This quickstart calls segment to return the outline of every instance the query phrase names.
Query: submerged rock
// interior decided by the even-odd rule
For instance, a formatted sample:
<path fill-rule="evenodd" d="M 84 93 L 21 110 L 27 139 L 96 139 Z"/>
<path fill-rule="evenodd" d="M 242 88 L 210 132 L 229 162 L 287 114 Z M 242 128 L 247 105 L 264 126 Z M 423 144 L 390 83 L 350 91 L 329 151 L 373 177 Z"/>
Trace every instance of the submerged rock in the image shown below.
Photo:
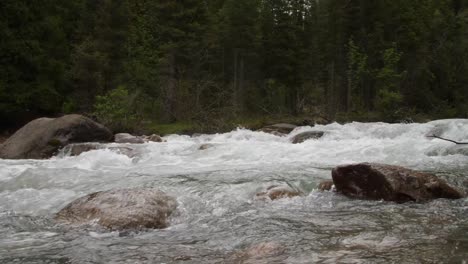
<path fill-rule="evenodd" d="M 208 143 L 204 144 L 203 144 L 199 146 L 198 150 L 204 150 L 215 147 L 215 144 L 211 144 Z"/>
<path fill-rule="evenodd" d="M 317 139 L 321 138 L 324 134 L 324 132 L 322 131 L 306 131 L 308 132 L 304 132 L 297 135 L 292 138 L 291 141 L 293 144 L 297 144 L 302 143 L 308 140 L 313 139 Z"/>
<path fill-rule="evenodd" d="M 57 213 L 55 219 L 64 222 L 71 224 L 78 225 L 96 222 L 98 224 L 104 227 L 114 230 L 150 228 L 164 228 L 168 226 L 168 218 L 177 207 L 177 203 L 175 199 L 156 189 L 150 188 L 138 188 L 134 189 L 126 189 L 105 191 L 93 193 L 80 198 L 71 203 Z"/>
<path fill-rule="evenodd" d="M 134 148 L 127 146 L 113 146 L 108 144 L 90 143 L 79 143 L 75 144 L 70 144 L 63 148 L 62 152 L 66 155 L 73 156 L 78 156 L 82 154 L 83 153 L 94 150 L 108 149 L 119 154 L 122 154 L 127 156 L 130 158 L 137 156 L 137 152 Z"/>
<path fill-rule="evenodd" d="M 269 258 L 270 263 L 283 263 L 284 259 L 288 257 L 284 254 L 286 253 L 286 249 L 280 243 L 276 242 L 260 242 L 262 243 L 255 244 L 242 250 L 238 251 L 229 258 L 229 263 L 268 263 L 264 260 Z"/>
<path fill-rule="evenodd" d="M 333 181 L 337 191 L 342 193 L 347 196 L 355 198 L 371 199 L 401 202 L 406 202 L 410 201 L 423 202 L 438 198 L 457 199 L 464 197 L 463 193 L 448 184 L 443 180 L 431 174 L 412 170 L 402 167 L 382 164 L 366 163 L 340 166 L 332 170 Z"/>
<path fill-rule="evenodd" d="M 114 136 L 114 142 L 119 143 L 124 143 L 137 144 L 141 144 L 145 143 L 145 141 L 144 139 L 137 136 L 134 136 L 130 134 L 126 133 L 119 133 Z"/>
<path fill-rule="evenodd" d="M 296 128 L 298 127 L 296 125 L 281 123 L 280 124 L 276 124 L 267 126 L 259 130 L 260 131 L 267 133 L 270 133 L 276 135 L 283 135 L 288 134 Z"/>
<path fill-rule="evenodd" d="M 40 159 L 49 158 L 61 148 L 71 143 L 90 142 L 109 142 L 112 138 L 112 134 L 107 128 L 102 125 L 97 123 L 90 119 L 80 115 L 67 115 L 59 118 L 40 118 L 32 121 L 20 129 L 7 140 L 0 148 L 0 158 L 7 159 Z"/>
<path fill-rule="evenodd" d="M 303 193 L 292 188 L 288 186 L 270 186 L 272 187 L 268 187 L 266 191 L 264 192 L 257 193 L 255 198 L 259 200 L 263 200 L 267 199 L 274 200 L 285 198 L 290 198 L 303 195 Z"/>

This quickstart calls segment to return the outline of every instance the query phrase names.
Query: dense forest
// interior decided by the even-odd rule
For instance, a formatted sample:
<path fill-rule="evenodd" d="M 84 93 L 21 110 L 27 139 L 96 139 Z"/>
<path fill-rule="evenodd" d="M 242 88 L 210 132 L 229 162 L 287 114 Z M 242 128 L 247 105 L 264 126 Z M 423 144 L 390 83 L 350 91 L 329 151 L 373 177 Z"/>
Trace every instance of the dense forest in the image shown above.
<path fill-rule="evenodd" d="M 0 5 L 0 116 L 3 125 L 7 126 L 38 116 L 76 112 L 94 116 L 118 131 L 141 125 L 142 120 L 153 123 L 196 122 L 200 123 L 233 118 L 284 115 L 297 116 L 322 115 L 331 120 L 341 117 L 395 121 L 423 114 L 431 118 L 468 117 L 468 0 L 178 0 L 1 0 Z"/>

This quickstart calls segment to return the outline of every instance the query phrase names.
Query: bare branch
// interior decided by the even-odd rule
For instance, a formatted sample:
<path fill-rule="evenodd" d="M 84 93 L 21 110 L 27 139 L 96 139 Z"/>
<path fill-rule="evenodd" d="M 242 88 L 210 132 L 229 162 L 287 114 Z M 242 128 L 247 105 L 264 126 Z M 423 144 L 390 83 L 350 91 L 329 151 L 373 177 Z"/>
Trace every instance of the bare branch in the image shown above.
<path fill-rule="evenodd" d="M 434 135 L 430 136 L 426 136 L 429 138 L 434 138 L 450 142 L 454 143 L 458 145 L 464 145 L 464 144 L 468 145 L 468 142 L 459 142 L 449 139 L 444 138 Z"/>

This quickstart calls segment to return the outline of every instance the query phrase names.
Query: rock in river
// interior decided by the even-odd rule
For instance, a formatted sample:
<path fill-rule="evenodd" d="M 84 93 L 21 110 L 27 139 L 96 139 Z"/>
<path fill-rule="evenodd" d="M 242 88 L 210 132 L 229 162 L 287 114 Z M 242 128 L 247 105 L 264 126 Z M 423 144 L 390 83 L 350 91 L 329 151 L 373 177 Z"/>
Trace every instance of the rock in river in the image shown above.
<path fill-rule="evenodd" d="M 281 123 L 280 124 L 276 124 L 267 126 L 259 130 L 266 133 L 270 133 L 275 135 L 288 134 L 297 127 L 296 125 Z"/>
<path fill-rule="evenodd" d="M 168 218 L 177 207 L 177 203 L 175 199 L 156 189 L 150 188 L 136 188 L 134 189 L 126 189 L 105 191 L 93 193 L 80 198 L 74 201 L 57 213 L 56 220 L 76 225 L 85 224 L 95 222 L 104 227 L 114 230 L 136 229 L 147 228 L 164 228 L 168 226 Z"/>
<path fill-rule="evenodd" d="M 321 138 L 324 134 L 324 132 L 322 131 L 306 131 L 308 132 L 304 132 L 297 135 L 292 138 L 291 141 L 293 144 L 297 144 L 302 143 L 308 140 L 313 139 L 317 139 Z"/>
<path fill-rule="evenodd" d="M 32 121 L 20 129 L 7 140 L 0 148 L 0 158 L 7 159 L 39 159 L 50 158 L 58 149 L 71 143 L 90 142 L 109 142 L 112 138 L 112 133 L 104 126 L 95 122 L 90 119 L 80 115 L 68 115 L 58 118 L 40 118 Z"/>
<path fill-rule="evenodd" d="M 274 200 L 285 198 L 290 198 L 303 195 L 303 193 L 292 188 L 288 186 L 271 186 L 264 192 L 257 193 L 255 198 L 258 200 L 263 200 L 267 199 Z"/>
<path fill-rule="evenodd" d="M 146 142 L 143 138 L 126 133 L 119 133 L 114 136 L 114 142 L 119 143 L 123 143 L 138 144 L 142 144 Z"/>
<path fill-rule="evenodd" d="M 347 196 L 355 198 L 371 199 L 401 202 L 406 202 L 410 201 L 423 202 L 439 198 L 456 199 L 463 198 L 464 194 L 460 191 L 446 183 L 445 181 L 431 174 L 412 170 L 402 167 L 390 165 L 369 163 L 340 166 L 332 170 L 333 181 L 337 191 L 342 193 Z"/>

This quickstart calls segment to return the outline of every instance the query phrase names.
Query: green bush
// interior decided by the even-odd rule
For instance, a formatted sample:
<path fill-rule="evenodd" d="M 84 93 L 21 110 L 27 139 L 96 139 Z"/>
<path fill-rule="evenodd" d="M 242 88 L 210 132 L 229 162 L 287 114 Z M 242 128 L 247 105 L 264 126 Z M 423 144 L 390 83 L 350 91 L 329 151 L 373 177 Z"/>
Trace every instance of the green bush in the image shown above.
<path fill-rule="evenodd" d="M 135 101 L 137 97 L 137 94 L 129 95 L 128 90 L 122 86 L 119 87 L 102 96 L 97 96 L 94 107 L 94 114 L 98 119 L 101 122 L 115 132 L 128 132 L 133 130 L 137 125 L 138 118 L 135 109 Z"/>

